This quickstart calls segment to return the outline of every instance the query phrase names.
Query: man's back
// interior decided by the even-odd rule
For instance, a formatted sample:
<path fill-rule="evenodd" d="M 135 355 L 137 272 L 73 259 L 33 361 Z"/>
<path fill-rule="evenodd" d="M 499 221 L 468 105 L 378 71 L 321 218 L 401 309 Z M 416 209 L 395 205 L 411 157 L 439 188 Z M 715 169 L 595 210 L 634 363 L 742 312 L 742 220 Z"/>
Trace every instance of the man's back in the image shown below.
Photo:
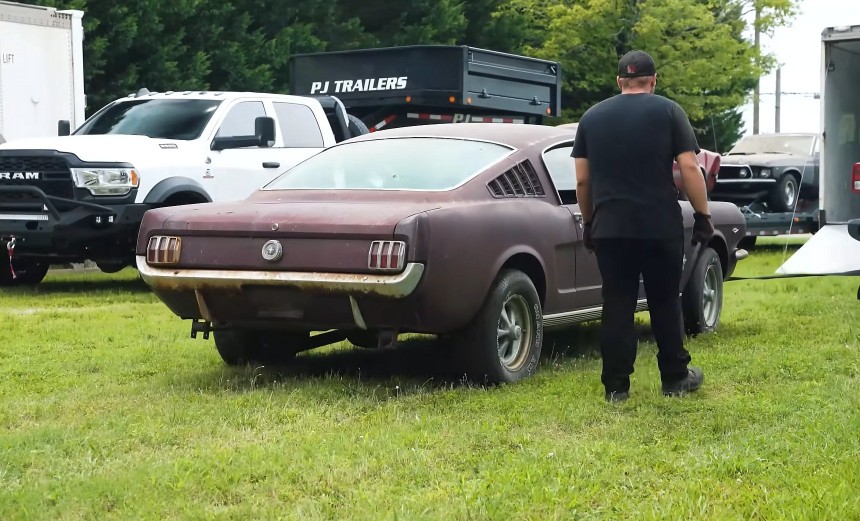
<path fill-rule="evenodd" d="M 678 154 L 686 150 L 699 150 L 689 128 L 689 123 L 682 109 L 675 103 L 661 96 L 645 93 L 616 95 L 594 106 L 586 112 L 580 120 L 574 154 L 588 159 L 591 173 L 592 195 L 595 212 L 593 232 L 595 237 L 627 237 L 654 238 L 676 236 L 682 232 L 682 223 L 672 171 L 672 162 Z"/>

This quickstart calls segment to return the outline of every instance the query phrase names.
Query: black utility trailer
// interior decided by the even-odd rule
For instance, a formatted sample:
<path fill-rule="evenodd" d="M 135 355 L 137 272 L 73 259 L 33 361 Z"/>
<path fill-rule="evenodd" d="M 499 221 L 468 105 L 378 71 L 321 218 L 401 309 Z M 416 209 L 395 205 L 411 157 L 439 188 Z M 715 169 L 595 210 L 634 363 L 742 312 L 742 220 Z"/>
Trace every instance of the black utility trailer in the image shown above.
<path fill-rule="evenodd" d="M 546 116 L 560 116 L 561 68 L 558 62 L 515 55 L 466 46 L 422 45 L 293 55 L 289 63 L 291 95 L 334 96 L 341 100 L 350 113 L 361 118 L 371 131 L 397 127 L 436 123 L 491 122 L 541 124 Z"/>

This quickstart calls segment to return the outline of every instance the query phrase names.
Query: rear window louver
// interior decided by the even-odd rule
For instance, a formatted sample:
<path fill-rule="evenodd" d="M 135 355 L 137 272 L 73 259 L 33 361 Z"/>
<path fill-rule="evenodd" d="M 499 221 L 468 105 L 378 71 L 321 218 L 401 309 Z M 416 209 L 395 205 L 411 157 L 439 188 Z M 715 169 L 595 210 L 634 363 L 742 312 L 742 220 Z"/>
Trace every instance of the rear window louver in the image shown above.
<path fill-rule="evenodd" d="M 533 167 L 529 161 L 523 161 L 490 181 L 487 186 L 494 197 L 544 197 L 545 193 L 541 183 Z"/>

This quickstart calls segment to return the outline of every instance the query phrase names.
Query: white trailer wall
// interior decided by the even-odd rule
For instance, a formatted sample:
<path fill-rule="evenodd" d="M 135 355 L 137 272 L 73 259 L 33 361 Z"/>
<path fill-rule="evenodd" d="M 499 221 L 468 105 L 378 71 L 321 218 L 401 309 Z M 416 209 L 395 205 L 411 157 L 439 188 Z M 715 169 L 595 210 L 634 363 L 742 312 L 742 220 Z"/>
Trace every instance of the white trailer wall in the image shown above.
<path fill-rule="evenodd" d="M 7 142 L 22 138 L 57 135 L 57 124 L 60 119 L 69 120 L 73 129 L 83 123 L 85 114 L 85 97 L 83 91 L 82 21 L 83 11 L 58 11 L 52 8 L 0 2 L 0 132 Z"/>

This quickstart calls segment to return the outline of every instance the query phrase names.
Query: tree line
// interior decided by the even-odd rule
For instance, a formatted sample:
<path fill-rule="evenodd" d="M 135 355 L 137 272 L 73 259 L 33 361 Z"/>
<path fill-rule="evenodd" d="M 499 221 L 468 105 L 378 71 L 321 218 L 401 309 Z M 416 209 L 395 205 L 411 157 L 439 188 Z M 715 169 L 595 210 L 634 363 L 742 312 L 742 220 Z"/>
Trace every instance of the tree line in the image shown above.
<path fill-rule="evenodd" d="M 796 13 L 797 0 L 230 0 L 137 0 L 129 3 L 112 0 L 23 0 L 29 3 L 84 10 L 84 69 L 89 115 L 112 100 L 144 87 L 154 91 L 177 90 L 228 90 L 288 92 L 288 61 L 291 54 L 416 44 L 462 44 L 560 61 L 563 73 L 563 116 L 552 124 L 576 120 L 589 106 L 616 93 L 615 76 L 618 57 L 632 48 L 644 49 L 654 56 L 658 69 L 658 93 L 680 102 L 694 123 L 702 147 L 725 152 L 744 132 L 739 107 L 746 102 L 757 79 L 773 67 L 772 58 L 759 52 L 750 36 L 755 24 L 764 34 L 789 22 Z"/>

